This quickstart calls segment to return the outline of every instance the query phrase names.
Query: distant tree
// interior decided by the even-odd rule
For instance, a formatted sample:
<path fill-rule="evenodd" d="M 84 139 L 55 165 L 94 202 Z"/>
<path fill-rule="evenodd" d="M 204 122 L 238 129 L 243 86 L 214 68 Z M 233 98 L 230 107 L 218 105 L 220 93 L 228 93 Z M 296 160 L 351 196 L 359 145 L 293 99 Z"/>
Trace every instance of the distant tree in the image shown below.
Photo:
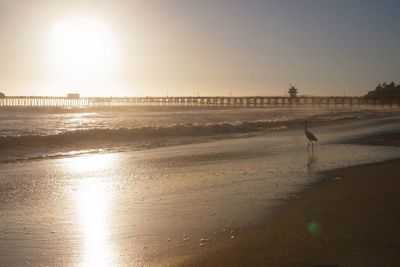
<path fill-rule="evenodd" d="M 1 92 L 0 93 L 0 98 L 4 98 L 5 96 L 5 94 Z"/>
<path fill-rule="evenodd" d="M 378 84 L 375 89 L 375 90 L 370 91 L 364 96 L 365 98 L 376 99 L 400 99 L 400 85 L 396 85 L 393 81 L 388 84 L 385 82 L 382 84 Z"/>

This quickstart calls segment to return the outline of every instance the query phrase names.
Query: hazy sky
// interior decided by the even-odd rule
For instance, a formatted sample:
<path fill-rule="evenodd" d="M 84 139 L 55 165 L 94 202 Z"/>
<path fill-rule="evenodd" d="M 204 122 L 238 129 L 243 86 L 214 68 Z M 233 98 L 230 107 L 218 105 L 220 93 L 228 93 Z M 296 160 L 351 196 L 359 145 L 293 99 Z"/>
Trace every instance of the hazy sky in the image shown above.
<path fill-rule="evenodd" d="M 294 83 L 302 94 L 327 95 L 353 95 L 364 94 L 379 82 L 390 81 L 400 82 L 400 1 L 284 0 L 192 0 L 82 1 L 0 0 L 0 90 L 8 95 L 62 95 L 72 91 L 87 95 L 167 95 L 216 95 L 255 95 L 283 95 L 290 83 Z"/>

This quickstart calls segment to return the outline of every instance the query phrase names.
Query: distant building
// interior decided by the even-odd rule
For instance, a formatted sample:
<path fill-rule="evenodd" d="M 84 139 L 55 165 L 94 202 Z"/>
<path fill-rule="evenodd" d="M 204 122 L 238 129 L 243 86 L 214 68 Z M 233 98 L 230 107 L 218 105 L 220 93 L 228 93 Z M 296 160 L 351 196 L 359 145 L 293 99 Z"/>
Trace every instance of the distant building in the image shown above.
<path fill-rule="evenodd" d="M 297 97 L 298 93 L 298 89 L 293 86 L 291 86 L 288 91 L 290 98 L 297 98 L 298 96 Z"/>
<path fill-rule="evenodd" d="M 68 99 L 79 99 L 80 98 L 80 94 L 76 93 L 69 93 L 67 96 Z"/>
<path fill-rule="evenodd" d="M 5 94 L 1 92 L 0 93 L 0 98 L 4 98 L 5 96 Z"/>

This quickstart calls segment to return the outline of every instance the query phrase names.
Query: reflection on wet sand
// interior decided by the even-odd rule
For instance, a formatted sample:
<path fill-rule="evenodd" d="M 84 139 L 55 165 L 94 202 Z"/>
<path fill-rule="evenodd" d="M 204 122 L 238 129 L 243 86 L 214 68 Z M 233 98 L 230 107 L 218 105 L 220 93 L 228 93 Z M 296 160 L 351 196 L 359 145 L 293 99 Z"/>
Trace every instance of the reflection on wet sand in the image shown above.
<path fill-rule="evenodd" d="M 122 153 L 88 155 L 79 157 L 36 161 L 2 165 L 0 176 L 0 214 L 0 266 L 7 266 L 102 266 L 156 266 L 175 265 L 183 259 L 202 251 L 210 250 L 226 241 L 237 245 L 243 240 L 237 233 L 232 240 L 230 231 L 262 221 L 281 199 L 292 199 L 293 194 L 319 178 L 319 171 L 351 165 L 380 161 L 395 158 L 400 155 L 400 148 L 334 143 L 347 135 L 350 123 L 339 128 L 323 127 L 318 131 L 322 141 L 319 146 L 308 154 L 304 145 L 301 132 L 296 129 L 242 139 L 222 140 L 208 143 L 194 144 Z M 362 131 L 374 131 L 377 123 L 369 122 Z M 346 133 L 341 136 L 337 131 Z"/>
<path fill-rule="evenodd" d="M 97 155 L 80 157 L 69 159 L 66 165 L 69 171 L 82 172 L 82 174 L 89 172 L 95 172 L 99 176 L 89 177 L 81 177 L 85 179 L 77 181 L 75 194 L 73 196 L 74 201 L 73 206 L 76 207 L 79 218 L 79 228 L 82 234 L 83 247 L 82 252 L 82 260 L 79 266 L 113 266 L 114 261 L 113 248 L 110 239 L 110 233 L 109 216 L 113 203 L 113 195 L 112 190 L 110 190 L 113 177 L 107 177 L 106 170 L 112 168 L 116 158 L 111 154 Z"/>
<path fill-rule="evenodd" d="M 111 195 L 106 193 L 105 185 L 101 183 L 98 184 L 94 183 L 89 185 L 85 185 L 78 193 L 76 205 L 79 212 L 80 227 L 83 234 L 84 243 L 83 258 L 81 266 L 112 266 L 113 259 L 112 250 L 109 238 L 110 231 L 107 217 L 108 211 L 111 205 Z"/>
<path fill-rule="evenodd" d="M 97 172 L 96 175 L 101 175 L 101 171 L 105 171 L 109 170 L 114 167 L 116 160 L 116 154 L 99 154 L 97 155 L 89 155 L 70 158 L 63 159 L 63 166 L 66 170 L 74 173 L 79 172 L 77 173 L 83 174 L 86 172 Z"/>
<path fill-rule="evenodd" d="M 310 150 L 312 151 L 308 151 L 308 152 L 307 169 L 309 170 L 313 169 L 317 161 L 317 158 L 315 154 L 314 150 Z"/>

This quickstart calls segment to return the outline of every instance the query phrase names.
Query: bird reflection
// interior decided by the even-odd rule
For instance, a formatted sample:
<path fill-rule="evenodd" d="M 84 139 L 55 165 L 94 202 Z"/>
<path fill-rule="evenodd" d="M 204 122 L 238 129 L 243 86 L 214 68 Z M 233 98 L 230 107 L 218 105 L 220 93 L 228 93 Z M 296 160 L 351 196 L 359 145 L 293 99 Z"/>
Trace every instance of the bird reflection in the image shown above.
<path fill-rule="evenodd" d="M 316 161 L 317 163 L 317 158 L 314 153 L 314 150 L 310 150 L 312 151 L 308 151 L 308 156 L 307 167 L 308 169 L 312 169 L 315 165 Z"/>

